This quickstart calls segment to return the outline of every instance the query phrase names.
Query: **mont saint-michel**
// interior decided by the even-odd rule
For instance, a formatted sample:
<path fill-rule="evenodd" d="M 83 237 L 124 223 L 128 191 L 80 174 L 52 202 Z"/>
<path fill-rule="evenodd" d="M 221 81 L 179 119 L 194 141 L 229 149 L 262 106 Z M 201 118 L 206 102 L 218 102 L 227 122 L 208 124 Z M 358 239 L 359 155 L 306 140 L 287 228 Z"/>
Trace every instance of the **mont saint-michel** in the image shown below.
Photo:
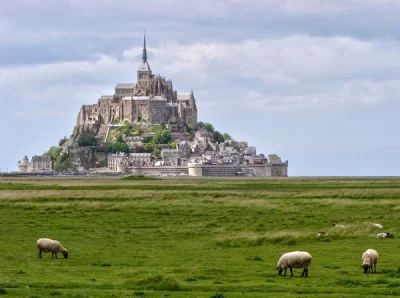
<path fill-rule="evenodd" d="M 52 147 L 41 156 L 33 156 L 30 162 L 27 156 L 18 162 L 19 173 L 63 172 L 70 171 L 85 173 L 121 174 L 167 176 L 185 175 L 194 176 L 237 176 L 276 177 L 288 175 L 288 161 L 283 162 L 278 155 L 258 153 L 256 148 L 245 141 L 236 141 L 230 134 L 217 131 L 212 124 L 199 121 L 194 91 L 182 93 L 174 89 L 172 80 L 158 74 L 153 73 L 148 61 L 145 36 L 143 42 L 142 59 L 136 74 L 136 83 L 117 83 L 113 95 L 101 95 L 96 103 L 82 106 L 78 114 L 76 124 L 70 137 L 61 139 L 58 145 Z"/>

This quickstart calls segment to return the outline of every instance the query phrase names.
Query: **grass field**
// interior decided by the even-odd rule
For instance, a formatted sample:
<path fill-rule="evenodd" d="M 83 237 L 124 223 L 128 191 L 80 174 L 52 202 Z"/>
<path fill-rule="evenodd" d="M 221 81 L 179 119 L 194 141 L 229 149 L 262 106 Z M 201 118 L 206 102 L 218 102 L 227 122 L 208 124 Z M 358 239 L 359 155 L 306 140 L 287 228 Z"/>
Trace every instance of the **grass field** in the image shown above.
<path fill-rule="evenodd" d="M 0 178 L 0 297 L 252 297 L 387 297 L 400 295 L 400 179 L 207 179 L 125 180 L 118 178 L 75 179 L 47 178 Z M 278 276 L 275 268 L 280 255 L 292 250 L 307 250 L 313 257 L 308 278 L 300 278 L 302 269 L 294 269 L 294 277 Z M 42 236 L 59 240 L 69 252 L 69 259 L 51 259 L 51 254 L 45 254 L 39 259 L 35 241 Z M 361 267 L 361 255 L 368 248 L 375 248 L 380 255 L 376 274 L 364 275 Z M 392 239 L 376 239 L 375 234 L 388 230 L 396 236 Z M 378 230 L 369 224 L 376 221 L 384 226 L 384 230 Z M 325 237 L 316 237 L 317 232 L 322 230 L 330 234 Z M 331 228 L 333 222 L 345 225 L 345 228 Z"/>

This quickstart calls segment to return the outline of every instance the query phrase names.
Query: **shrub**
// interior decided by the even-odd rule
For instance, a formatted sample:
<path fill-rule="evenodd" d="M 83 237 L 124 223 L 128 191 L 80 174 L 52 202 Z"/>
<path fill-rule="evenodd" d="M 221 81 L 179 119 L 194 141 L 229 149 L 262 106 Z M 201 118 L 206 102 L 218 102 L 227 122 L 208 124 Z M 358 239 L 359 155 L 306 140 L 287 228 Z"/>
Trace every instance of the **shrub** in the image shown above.
<path fill-rule="evenodd" d="M 78 145 L 81 146 L 95 146 L 97 143 L 97 141 L 93 133 L 89 132 L 83 132 L 79 137 L 77 141 Z"/>

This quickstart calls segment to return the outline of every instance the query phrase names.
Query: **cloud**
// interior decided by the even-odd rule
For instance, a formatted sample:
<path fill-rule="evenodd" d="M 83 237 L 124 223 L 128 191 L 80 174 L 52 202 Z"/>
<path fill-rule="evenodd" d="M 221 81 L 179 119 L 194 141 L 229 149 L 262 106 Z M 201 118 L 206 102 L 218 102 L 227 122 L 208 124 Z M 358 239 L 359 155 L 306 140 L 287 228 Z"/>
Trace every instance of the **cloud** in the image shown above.
<path fill-rule="evenodd" d="M 257 40 L 246 40 L 234 43 L 202 42 L 187 44 L 169 42 L 157 47 L 149 47 L 149 61 L 154 73 L 160 73 L 173 80 L 175 88 L 180 92 L 186 92 L 192 88 L 205 106 L 214 106 L 218 104 L 235 103 L 236 108 L 250 108 L 262 110 L 304 108 L 311 109 L 315 107 L 338 105 L 365 106 L 378 106 L 396 100 L 400 78 L 400 43 L 396 41 L 379 40 L 365 41 L 347 37 L 337 37 L 327 38 L 297 35 L 288 37 Z M 140 60 L 141 46 L 136 46 L 115 55 L 98 54 L 87 60 L 41 64 L 12 66 L 0 68 L 0 87 L 7 97 L 15 97 L 15 89 L 22 95 L 16 97 L 14 102 L 22 104 L 31 103 L 41 107 L 41 112 L 45 105 L 66 106 L 73 101 L 73 106 L 95 103 L 101 94 L 112 94 L 116 82 L 136 82 L 136 70 Z M 200 90 L 207 90 L 207 94 L 201 94 Z"/>

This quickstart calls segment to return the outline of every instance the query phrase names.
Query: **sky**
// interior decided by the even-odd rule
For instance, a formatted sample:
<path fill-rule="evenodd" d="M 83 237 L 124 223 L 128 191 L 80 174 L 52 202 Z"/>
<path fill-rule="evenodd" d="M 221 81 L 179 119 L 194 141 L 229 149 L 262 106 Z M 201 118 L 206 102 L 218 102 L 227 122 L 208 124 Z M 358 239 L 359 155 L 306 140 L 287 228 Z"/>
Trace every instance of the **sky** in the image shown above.
<path fill-rule="evenodd" d="M 0 131 L 1 135 L 0 158 L 0 171 L 16 171 L 18 159 L 42 154 L 64 137 L 71 135 L 80 107 L 84 104 L 94 104 L 101 95 L 111 95 L 116 83 L 133 83 L 136 79 L 136 70 L 141 60 L 143 36 L 145 30 L 149 63 L 153 72 L 172 79 L 175 90 L 184 93 L 193 89 L 197 104 L 199 121 L 212 123 L 217 130 L 256 147 L 258 153 L 277 154 L 289 163 L 289 176 L 400 176 L 399 100 L 400 81 L 400 0 L 172 0 L 118 0 L 1 0 L 0 5 Z"/>

